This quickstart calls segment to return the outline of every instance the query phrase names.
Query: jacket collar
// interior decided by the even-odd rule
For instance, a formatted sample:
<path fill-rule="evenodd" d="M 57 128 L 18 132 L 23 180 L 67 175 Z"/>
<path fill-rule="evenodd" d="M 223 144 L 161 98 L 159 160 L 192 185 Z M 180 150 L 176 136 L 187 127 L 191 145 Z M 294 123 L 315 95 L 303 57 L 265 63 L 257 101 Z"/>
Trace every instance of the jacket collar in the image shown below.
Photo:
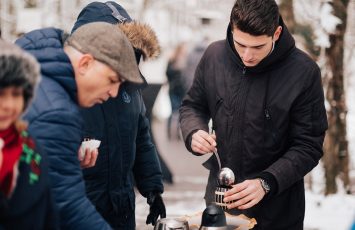
<path fill-rule="evenodd" d="M 65 34 L 62 30 L 53 28 L 44 28 L 46 29 L 35 30 L 26 34 L 15 42 L 15 43 L 34 56 L 40 64 L 41 71 L 41 75 L 52 79 L 60 84 L 68 93 L 73 100 L 77 103 L 77 88 L 75 80 L 74 71 L 69 58 L 63 50 L 63 46 Z"/>

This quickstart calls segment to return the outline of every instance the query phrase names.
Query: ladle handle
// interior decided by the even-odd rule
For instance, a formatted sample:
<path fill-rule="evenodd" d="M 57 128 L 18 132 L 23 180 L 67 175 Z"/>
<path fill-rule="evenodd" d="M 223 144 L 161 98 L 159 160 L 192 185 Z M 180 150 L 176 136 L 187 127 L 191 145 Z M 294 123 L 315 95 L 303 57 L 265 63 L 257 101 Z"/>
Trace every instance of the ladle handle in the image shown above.
<path fill-rule="evenodd" d="M 221 166 L 221 161 L 218 153 L 217 150 L 212 152 L 216 155 L 214 156 L 216 156 L 219 167 L 219 169 L 220 171 L 222 167 Z M 212 130 L 212 134 L 215 134 L 215 130 L 213 128 Z"/>

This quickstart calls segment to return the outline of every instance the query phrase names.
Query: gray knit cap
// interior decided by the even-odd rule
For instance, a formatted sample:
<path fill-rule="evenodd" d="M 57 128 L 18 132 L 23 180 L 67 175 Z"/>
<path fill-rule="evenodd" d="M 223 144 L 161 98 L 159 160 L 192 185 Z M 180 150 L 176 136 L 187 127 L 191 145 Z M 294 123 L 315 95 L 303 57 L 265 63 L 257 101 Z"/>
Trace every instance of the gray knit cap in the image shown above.
<path fill-rule="evenodd" d="M 140 75 L 136 61 L 134 51 L 132 46 L 128 39 L 124 34 L 117 26 L 104 22 L 92 22 L 84 25 L 78 28 L 75 32 L 70 35 L 66 41 L 67 45 L 71 46 L 81 52 L 90 54 L 97 60 L 109 66 L 125 80 L 135 83 L 142 83 L 144 82 Z"/>
<path fill-rule="evenodd" d="M 0 40 L 0 89 L 2 89 L 13 86 L 19 87 L 23 88 L 25 104 L 25 108 L 27 107 L 29 102 L 33 97 L 36 86 L 39 81 L 40 75 L 40 68 L 38 63 L 35 58 L 28 53 L 24 51 L 14 44 Z"/>

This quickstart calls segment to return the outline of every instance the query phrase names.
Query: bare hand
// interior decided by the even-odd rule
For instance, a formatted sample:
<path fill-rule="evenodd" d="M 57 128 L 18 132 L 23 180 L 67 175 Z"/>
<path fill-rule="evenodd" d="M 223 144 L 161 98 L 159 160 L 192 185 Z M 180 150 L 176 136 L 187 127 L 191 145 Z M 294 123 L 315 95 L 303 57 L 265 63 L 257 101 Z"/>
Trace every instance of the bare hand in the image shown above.
<path fill-rule="evenodd" d="M 259 180 L 258 179 L 255 179 L 251 180 L 246 180 L 241 183 L 232 186 L 234 187 L 225 193 L 224 196 L 224 202 L 235 201 L 226 207 L 229 209 L 235 208 L 242 209 L 247 209 L 252 207 L 261 201 L 265 195 L 265 193 L 263 189 Z"/>
<path fill-rule="evenodd" d="M 217 143 L 216 142 L 216 138 L 215 134 L 210 134 L 203 130 L 199 130 L 192 135 L 191 148 L 194 152 L 202 154 L 210 153 L 211 152 L 216 151 L 216 147 Z"/>
<path fill-rule="evenodd" d="M 98 155 L 98 151 L 97 149 L 91 150 L 89 148 L 85 150 L 85 154 L 83 160 L 80 155 L 80 151 L 79 150 L 79 155 L 80 165 L 82 169 L 87 168 L 95 166 Z"/>

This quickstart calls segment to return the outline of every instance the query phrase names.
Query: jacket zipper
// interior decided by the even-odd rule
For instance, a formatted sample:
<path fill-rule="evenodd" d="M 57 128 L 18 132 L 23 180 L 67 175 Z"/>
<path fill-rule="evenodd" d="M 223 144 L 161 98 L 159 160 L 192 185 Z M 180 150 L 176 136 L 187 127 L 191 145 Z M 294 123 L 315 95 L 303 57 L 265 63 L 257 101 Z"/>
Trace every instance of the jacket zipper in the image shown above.
<path fill-rule="evenodd" d="M 240 133 L 236 135 L 240 135 L 240 142 L 238 148 L 239 156 L 237 157 L 241 157 L 241 161 L 240 159 L 237 163 L 240 170 L 240 171 L 235 172 L 236 176 L 236 178 L 244 178 L 244 167 L 242 163 L 243 162 L 245 157 L 243 153 L 242 155 L 243 150 L 243 146 L 242 135 L 243 131 L 236 131 Z M 247 81 L 246 75 L 247 67 L 244 65 L 243 65 L 241 81 Z M 241 130 L 244 130 L 244 122 L 240 122 Z M 244 105 L 243 114 L 243 119 L 245 119 L 245 109 L 246 105 Z M 239 182 L 242 182 L 238 180 L 236 180 Z"/>
<path fill-rule="evenodd" d="M 216 119 L 216 115 L 219 109 L 223 102 L 223 98 L 219 98 L 215 106 L 215 109 L 213 118 L 214 120 Z M 216 127 L 215 122 L 212 122 L 212 130 L 215 131 L 216 129 Z"/>
<path fill-rule="evenodd" d="M 267 120 L 271 120 L 271 117 L 268 109 L 266 107 L 264 111 L 265 117 Z"/>

